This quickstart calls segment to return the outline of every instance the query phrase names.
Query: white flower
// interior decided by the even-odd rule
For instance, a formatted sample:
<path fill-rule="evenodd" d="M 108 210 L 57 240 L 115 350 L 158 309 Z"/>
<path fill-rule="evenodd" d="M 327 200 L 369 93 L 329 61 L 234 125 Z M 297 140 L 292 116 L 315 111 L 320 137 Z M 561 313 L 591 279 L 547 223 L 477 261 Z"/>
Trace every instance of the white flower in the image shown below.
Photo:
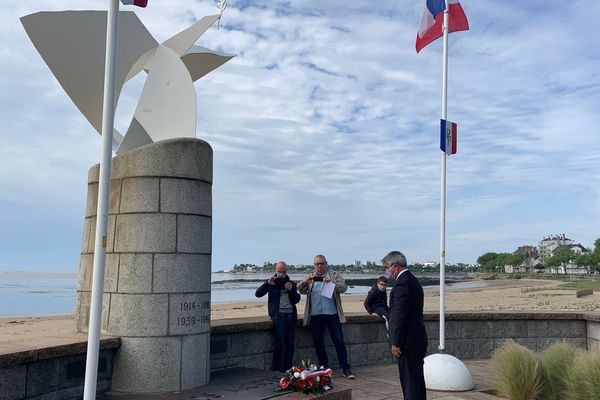
<path fill-rule="evenodd" d="M 300 378 L 300 373 L 299 372 L 295 372 L 294 375 L 295 378 Z"/>
<path fill-rule="evenodd" d="M 320 380 L 320 376 L 318 376 L 315 378 L 316 382 L 319 382 Z"/>

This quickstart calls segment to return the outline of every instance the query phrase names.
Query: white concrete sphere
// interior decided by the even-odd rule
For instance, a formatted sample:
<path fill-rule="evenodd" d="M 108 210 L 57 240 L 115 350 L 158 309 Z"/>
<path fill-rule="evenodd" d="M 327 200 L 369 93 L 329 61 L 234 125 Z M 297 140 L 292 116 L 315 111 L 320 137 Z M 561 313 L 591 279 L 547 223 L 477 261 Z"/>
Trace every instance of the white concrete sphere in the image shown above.
<path fill-rule="evenodd" d="M 424 360 L 424 373 L 426 388 L 431 390 L 452 391 L 466 391 L 474 388 L 473 378 L 468 368 L 457 358 L 451 355 L 438 353 L 427 356 Z"/>

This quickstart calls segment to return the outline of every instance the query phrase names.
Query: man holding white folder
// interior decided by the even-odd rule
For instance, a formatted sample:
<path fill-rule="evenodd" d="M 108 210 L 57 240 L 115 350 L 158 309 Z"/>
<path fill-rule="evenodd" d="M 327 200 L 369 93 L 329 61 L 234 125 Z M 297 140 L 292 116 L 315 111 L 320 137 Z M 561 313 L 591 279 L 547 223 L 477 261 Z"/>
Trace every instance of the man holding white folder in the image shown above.
<path fill-rule="evenodd" d="M 339 363 L 343 371 L 343 375 L 349 379 L 354 379 L 348 359 L 347 351 L 343 335 L 342 323 L 346 322 L 342 306 L 340 294 L 347 290 L 347 286 L 343 277 L 335 271 L 329 270 L 325 256 L 318 255 L 314 257 L 314 273 L 309 275 L 302 281 L 298 283 L 297 288 L 301 294 L 307 294 L 307 298 L 302 325 L 310 327 L 319 363 L 325 367 L 329 367 L 329 360 L 325 348 L 324 337 L 325 329 L 328 329 L 336 350 Z"/>

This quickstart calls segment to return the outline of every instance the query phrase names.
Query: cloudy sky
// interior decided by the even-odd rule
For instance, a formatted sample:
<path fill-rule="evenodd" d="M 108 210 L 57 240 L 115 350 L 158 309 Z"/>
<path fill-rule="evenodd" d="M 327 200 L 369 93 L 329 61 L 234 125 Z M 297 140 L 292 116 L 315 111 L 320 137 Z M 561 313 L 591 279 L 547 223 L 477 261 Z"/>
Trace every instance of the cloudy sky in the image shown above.
<path fill-rule="evenodd" d="M 424 0 L 342 1 L 338 0 L 230 1 L 219 30 L 211 28 L 197 44 L 237 55 L 231 62 L 196 83 L 198 102 L 197 136 L 209 142 L 214 148 L 213 227 L 213 270 L 239 263 L 283 259 L 291 263 L 311 263 L 313 254 L 324 253 L 331 263 L 349 263 L 355 260 L 379 260 L 390 249 L 402 250 L 411 261 L 438 260 L 439 247 L 440 155 L 438 134 L 441 103 L 441 40 L 415 54 L 414 39 Z M 472 262 L 485 251 L 512 251 L 521 244 L 536 244 L 544 235 L 563 233 L 589 247 L 600 234 L 600 2 L 587 0 L 552 2 L 537 0 L 523 1 L 463 0 L 472 30 L 450 35 L 450 73 L 448 118 L 459 124 L 459 154 L 448 160 L 447 262 Z M 88 168 L 99 160 L 101 139 L 69 100 L 24 33 L 18 17 L 42 10 L 103 9 L 106 0 L 22 0 L 0 2 L 0 270 L 77 270 L 81 241 Z M 148 8 L 134 10 L 158 40 L 165 40 L 216 8 L 214 1 L 150 0 Z M 126 86 L 117 111 L 117 129 L 127 127 L 143 82 L 140 76 Z"/>

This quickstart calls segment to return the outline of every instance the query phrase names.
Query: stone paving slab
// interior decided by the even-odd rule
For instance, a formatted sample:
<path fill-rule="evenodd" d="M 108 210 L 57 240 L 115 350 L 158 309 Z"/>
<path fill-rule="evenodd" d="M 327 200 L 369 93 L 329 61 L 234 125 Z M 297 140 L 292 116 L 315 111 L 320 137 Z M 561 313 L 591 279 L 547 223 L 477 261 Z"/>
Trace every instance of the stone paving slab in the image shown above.
<path fill-rule="evenodd" d="M 215 399 L 230 400 L 251 400 L 258 399 L 299 400 L 308 399 L 317 397 L 324 400 L 351 400 L 351 389 L 336 388 L 322 396 L 305 395 L 300 393 L 283 393 L 277 392 L 277 383 L 283 374 L 268 371 L 245 368 L 236 368 L 211 374 L 211 384 L 198 389 L 158 394 L 142 394 L 106 393 L 99 395 L 98 400 L 211 400 Z"/>
<path fill-rule="evenodd" d="M 308 396 L 297 393 L 284 395 L 276 392 L 278 379 L 283 375 L 275 372 L 244 368 L 236 368 L 211 374 L 211 384 L 198 389 L 173 393 L 167 393 L 155 395 L 139 394 L 139 395 L 107 393 L 100 396 L 98 400 L 210 400 L 214 399 L 233 400 L 248 400 L 263 399 L 292 400 L 309 399 L 321 396 Z M 397 366 L 390 364 L 359 367 L 354 369 L 357 378 L 353 380 L 346 379 L 334 371 L 333 378 L 334 390 L 325 397 L 329 400 L 336 400 L 349 399 L 347 391 L 351 391 L 351 400 L 377 400 L 402 399 L 402 390 L 399 382 Z M 430 391 L 426 392 L 429 400 L 499 400 L 500 398 L 488 393 L 491 389 L 490 372 L 491 360 L 487 359 L 467 360 L 464 362 L 472 372 L 475 384 L 475 390 L 466 392 L 452 392 Z"/>

